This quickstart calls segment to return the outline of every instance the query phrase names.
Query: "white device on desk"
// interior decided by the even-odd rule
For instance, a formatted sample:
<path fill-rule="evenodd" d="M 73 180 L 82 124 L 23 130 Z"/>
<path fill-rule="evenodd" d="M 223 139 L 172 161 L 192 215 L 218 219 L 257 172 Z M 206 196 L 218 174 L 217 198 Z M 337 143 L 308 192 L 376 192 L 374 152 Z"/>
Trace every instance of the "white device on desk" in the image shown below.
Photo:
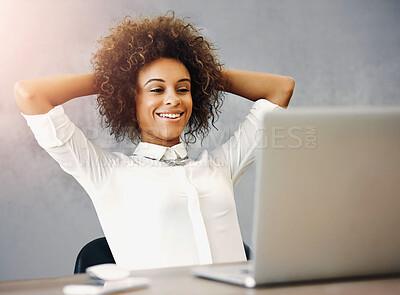
<path fill-rule="evenodd" d="M 68 285 L 64 286 L 63 291 L 64 295 L 101 295 L 114 293 L 124 291 L 147 287 L 151 281 L 147 278 L 139 277 L 131 277 L 130 271 L 114 264 L 108 263 L 88 267 L 85 272 L 91 277 L 103 283 L 101 284 L 90 284 Z"/>
<path fill-rule="evenodd" d="M 192 268 L 193 275 L 252 287 L 261 284 L 400 273 L 400 108 L 362 108 L 357 109 L 339 108 L 304 110 L 299 109 L 267 114 L 264 120 L 263 138 L 258 149 L 253 242 L 255 257 L 248 265 L 214 265 Z"/>

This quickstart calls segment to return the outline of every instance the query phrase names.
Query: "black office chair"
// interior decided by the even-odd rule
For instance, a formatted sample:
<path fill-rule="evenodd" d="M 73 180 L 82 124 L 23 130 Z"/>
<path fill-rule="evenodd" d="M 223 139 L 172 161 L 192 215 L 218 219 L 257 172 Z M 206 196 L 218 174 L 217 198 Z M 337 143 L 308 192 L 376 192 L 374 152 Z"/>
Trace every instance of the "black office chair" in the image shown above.
<path fill-rule="evenodd" d="M 106 239 L 105 237 L 101 237 L 94 240 L 85 245 L 78 254 L 75 265 L 74 274 L 85 273 L 86 268 L 95 265 L 107 263 L 115 263 L 115 261 L 112 254 Z M 243 242 L 247 260 L 251 258 L 253 254 L 249 246 Z"/>
<path fill-rule="evenodd" d="M 115 263 L 115 261 L 112 254 L 107 241 L 105 237 L 101 237 L 94 240 L 86 244 L 80 251 L 77 256 L 75 265 L 74 274 L 85 273 L 86 268 L 95 265 L 107 263 Z"/>

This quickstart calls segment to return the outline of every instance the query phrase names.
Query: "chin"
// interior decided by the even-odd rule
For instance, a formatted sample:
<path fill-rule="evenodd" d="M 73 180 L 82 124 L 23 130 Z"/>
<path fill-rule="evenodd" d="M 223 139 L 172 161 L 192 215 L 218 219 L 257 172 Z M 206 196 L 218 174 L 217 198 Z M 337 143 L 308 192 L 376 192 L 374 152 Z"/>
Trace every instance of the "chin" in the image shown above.
<path fill-rule="evenodd" d="M 170 142 L 176 140 L 177 138 L 179 142 L 180 140 L 180 134 L 178 135 L 171 135 L 163 137 L 161 137 L 161 139 L 167 142 Z"/>
<path fill-rule="evenodd" d="M 160 138 L 164 139 L 165 140 L 169 140 L 167 141 L 173 140 L 179 137 L 180 137 L 180 136 L 183 131 L 184 130 L 174 130 L 173 132 L 169 132 L 167 131 L 160 133 Z"/>

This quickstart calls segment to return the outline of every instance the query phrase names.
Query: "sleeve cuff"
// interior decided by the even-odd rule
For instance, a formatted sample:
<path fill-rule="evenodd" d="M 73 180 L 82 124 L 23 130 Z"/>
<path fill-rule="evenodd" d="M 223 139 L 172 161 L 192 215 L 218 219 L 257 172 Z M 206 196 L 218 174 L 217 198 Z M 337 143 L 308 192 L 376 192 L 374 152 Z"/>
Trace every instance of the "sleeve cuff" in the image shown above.
<path fill-rule="evenodd" d="M 283 108 L 278 105 L 271 102 L 266 99 L 258 99 L 253 105 L 251 112 L 259 121 L 262 121 L 266 114 L 275 111 L 281 111 L 286 109 L 284 108 Z"/>
<path fill-rule="evenodd" d="M 29 115 L 21 114 L 26 120 L 28 125 L 31 129 L 34 134 L 35 138 L 40 146 L 44 148 L 49 148 L 63 145 L 66 142 L 70 139 L 75 129 L 75 125 L 73 124 L 65 113 L 63 107 L 60 105 L 54 108 L 47 113 L 38 115 Z"/>

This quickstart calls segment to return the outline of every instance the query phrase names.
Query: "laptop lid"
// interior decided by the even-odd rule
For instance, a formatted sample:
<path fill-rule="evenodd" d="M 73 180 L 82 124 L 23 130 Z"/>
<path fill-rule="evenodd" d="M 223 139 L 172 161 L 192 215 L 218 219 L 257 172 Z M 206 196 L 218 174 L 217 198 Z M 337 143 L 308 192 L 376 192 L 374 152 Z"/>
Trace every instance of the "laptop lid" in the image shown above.
<path fill-rule="evenodd" d="M 254 269 L 254 278 L 257 284 L 391 273 L 400 273 L 400 108 L 358 108 L 354 110 L 339 108 L 305 110 L 297 109 L 267 114 L 264 121 L 263 135 L 258 152 L 256 185 L 253 250 L 255 254 Z"/>

